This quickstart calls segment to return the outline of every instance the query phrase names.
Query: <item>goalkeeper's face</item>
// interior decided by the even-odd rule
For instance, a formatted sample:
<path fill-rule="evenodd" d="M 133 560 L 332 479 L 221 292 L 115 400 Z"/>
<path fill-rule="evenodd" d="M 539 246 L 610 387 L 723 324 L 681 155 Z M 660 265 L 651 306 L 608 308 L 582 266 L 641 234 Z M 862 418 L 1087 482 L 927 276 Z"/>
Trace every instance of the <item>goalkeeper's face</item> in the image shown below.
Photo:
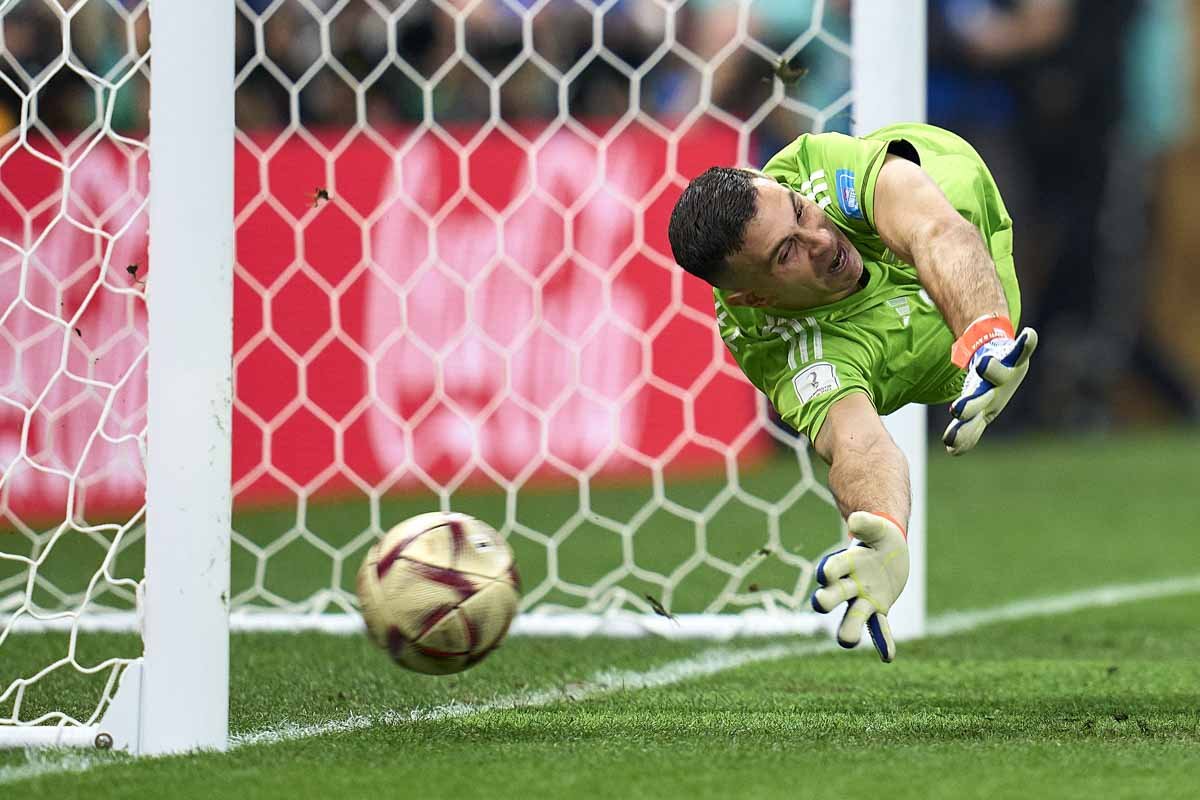
<path fill-rule="evenodd" d="M 861 257 L 847 238 L 819 206 L 787 187 L 765 177 L 754 180 L 757 196 L 757 211 L 746 226 L 743 247 L 728 258 L 730 269 L 725 284 L 727 302 L 736 305 L 765 306 L 802 309 L 825 305 L 849 295 L 858 289 L 864 266 Z"/>

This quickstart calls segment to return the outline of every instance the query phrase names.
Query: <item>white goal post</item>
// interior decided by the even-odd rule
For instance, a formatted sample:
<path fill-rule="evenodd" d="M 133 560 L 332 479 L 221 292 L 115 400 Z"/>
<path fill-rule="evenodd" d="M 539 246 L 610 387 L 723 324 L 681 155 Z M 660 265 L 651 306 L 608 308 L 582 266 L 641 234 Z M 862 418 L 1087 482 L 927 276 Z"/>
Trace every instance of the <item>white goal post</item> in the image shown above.
<path fill-rule="evenodd" d="M 856 133 L 866 133 L 889 124 L 906 121 L 924 121 L 926 86 L 926 0 L 859 0 L 851 5 L 854 52 L 851 63 L 855 102 L 854 120 Z M 911 577 L 908 585 L 889 615 L 894 635 L 899 639 L 916 637 L 924 633 L 926 614 L 926 462 L 927 430 L 925 409 L 920 406 L 908 406 L 884 419 L 889 431 L 906 455 L 909 464 L 912 488 L 912 506 L 908 533 Z"/>
<path fill-rule="evenodd" d="M 152 48 L 149 233 L 152 271 L 148 324 L 152 348 L 148 364 L 147 499 L 145 573 L 141 612 L 144 649 L 135 751 L 146 753 L 175 752 L 199 747 L 225 749 L 228 734 L 230 541 L 232 502 L 230 481 L 233 386 L 232 351 L 234 233 L 233 226 L 233 15 L 216 4 L 171 0 L 150 2 Z"/>
<path fill-rule="evenodd" d="M 145 525 L 155 533 L 145 538 L 145 580 L 137 589 L 137 624 L 145 654 L 114 670 L 94 715 L 84 722 L 46 715 L 50 725 L 0 725 L 0 746 L 94 746 L 147 754 L 226 748 L 228 738 L 231 412 L 233 395 L 232 358 L 234 26 L 232 8 L 189 0 L 156 0 L 148 5 L 155 56 L 149 94 L 153 132 L 148 148 L 152 165 L 148 203 L 150 255 L 153 260 L 153 299 L 138 297 L 149 305 L 148 333 L 156 345 L 148 360 L 146 429 L 137 441 L 145 453 L 146 490 Z M 78 625 L 87 606 L 47 617 L 44 621 Z M 18 610 L 2 629 L 6 637 L 21 615 Z"/>
<path fill-rule="evenodd" d="M 399 31 L 415 4 L 390 0 L 275 0 L 269 3 L 149 0 L 131 9 L 115 0 L 50 3 L 69 49 L 39 72 L 0 77 L 22 102 L 17 128 L 0 138 L 0 161 L 50 167 L 61 186 L 32 203 L 15 190 L 0 189 L 0 350 L 0 746 L 100 745 L 148 755 L 227 746 L 230 630 L 315 630 L 348 633 L 362 628 L 347 583 L 366 545 L 387 527 L 391 498 L 421 495 L 433 506 L 472 511 L 475 473 L 503 499 L 503 515 L 486 519 L 509 537 L 533 574 L 514 634 L 731 637 L 813 632 L 837 622 L 806 611 L 813 563 L 838 542 L 838 530 L 818 533 L 801 554 L 787 539 L 791 509 L 807 500 L 832 504 L 803 445 L 782 436 L 724 356 L 708 310 L 698 309 L 679 269 L 650 245 L 646 221 L 686 183 L 683 152 L 705 119 L 732 159 L 750 163 L 752 137 L 769 112 L 784 110 L 818 130 L 849 111 L 855 132 L 924 116 L 925 0 L 853 0 L 849 42 L 826 29 L 827 2 L 800 3 L 812 17 L 805 31 L 778 53 L 752 37 L 749 0 L 738 0 L 736 39 L 705 64 L 677 41 L 681 0 L 646 0 L 664 45 L 635 67 L 610 52 L 603 35 L 583 57 L 606 62 L 629 82 L 628 111 L 602 131 L 576 120 L 567 97 L 585 64 L 552 64 L 535 43 L 535 19 L 553 4 L 493 0 L 520 21 L 521 59 L 557 86 L 557 118 L 534 126 L 510 125 L 498 110 L 502 89 L 520 77 L 518 66 L 491 73 L 471 56 L 469 21 L 494 1 L 425 0 L 431 19 L 446 19 L 454 51 L 427 73 L 397 58 Z M 798 98 L 776 82 L 760 109 L 743 119 L 713 106 L 714 73 L 735 50 L 762 59 L 794 56 L 810 46 L 849 60 L 849 89 L 817 105 Z M 925 416 L 911 407 L 886 419 L 912 470 L 911 577 L 890 619 L 897 638 L 920 636 L 925 626 Z M 96 88 L 102 118 L 69 145 L 39 119 L 38 96 L 56 75 L 70 72 Z M 390 62 L 354 75 L 336 57 L 336 18 L 353 4 L 382 21 Z M 105 72 L 68 52 L 79 21 L 98 5 L 118 14 L 129 32 L 130 55 Z M 665 57 L 698 74 L 696 106 L 668 123 L 637 107 Z M 440 121 L 436 92 L 461 67 L 486 86 L 490 111 L 479 133 Z M 234 127 L 235 97 L 258 77 L 282 86 L 290 119 L 284 128 L 263 133 Z M 268 25 L 290 6 L 316 31 L 312 64 L 288 73 L 263 50 Z M 154 52 L 149 136 L 116 130 L 113 111 L 123 85 L 149 75 L 149 52 L 133 45 L 147 8 Z M 355 122 L 345 130 L 308 130 L 297 115 L 309 88 L 328 75 L 350 88 Z M 776 499 L 756 496 L 745 454 L 771 437 L 794 451 L 795 486 Z M 385 136 L 371 122 L 372 91 L 390 76 L 420 92 L 419 119 Z M 655 349 L 678 327 L 714 347 L 712 361 L 688 389 Z M 62 671 L 99 680 L 94 708 L 64 710 L 28 697 Z M 721 515 L 735 503 L 763 520 L 744 559 L 717 552 Z M 15 676 L 3 668 L 6 653 L 31 635 L 66 635 L 63 656 Z M 677 497 L 672 468 L 691 448 L 702 454 L 687 468 L 727 480 L 716 494 L 690 505 Z M 674 563 L 646 566 L 639 543 L 665 518 L 689 537 Z M 298 590 L 267 568 L 299 549 L 328 566 L 326 582 Z M 520 179 L 500 193 L 470 183 L 476 153 L 507 153 Z M 719 382 L 743 401 L 744 431 L 712 433 L 704 420 L 724 411 L 698 398 Z M 627 282 L 630 263 L 662 271 L 667 313 L 655 318 Z M 550 522 L 530 516 L 524 491 L 566 485 L 577 507 Z M 234 503 L 279 507 L 290 509 L 268 539 L 240 525 Z M 272 229 L 290 251 L 272 268 L 255 271 L 242 245 Z M 94 545 L 86 584 L 68 588 L 54 570 L 55 555 Z M 81 655 L 87 634 L 137 631 L 143 651 Z M 599 499 L 610 476 L 645 487 L 642 508 L 603 510 Z M 93 430 L 71 448 L 39 431 L 87 406 Z M 330 531 L 319 506 L 352 495 L 366 501 L 352 531 Z M 347 175 L 361 148 L 379 169 L 377 195 L 358 201 Z M 680 430 L 673 440 L 647 446 L 648 410 L 677 407 Z M 335 234 L 362 257 L 339 273 L 315 256 Z M 611 537 L 610 564 L 579 569 L 579 539 Z M 354 327 L 352 303 L 382 286 L 393 306 Z M 100 345 L 88 325 L 98 302 L 123 309 Z M 769 554 L 792 583 L 771 588 L 754 583 L 761 554 Z M 64 230 L 95 242 L 87 256 L 67 267 L 49 262 L 67 257 Z M 346 386 L 361 378 L 363 397 L 321 399 L 321 381 Z M 715 593 L 690 601 L 679 588 L 705 570 Z M 235 22 L 251 31 L 253 55 L 235 66 Z M 527 387 L 519 375 L 536 363 L 563 385 Z M 405 301 L 440 299 L 434 322 L 414 318 Z M 614 3 L 579 1 L 600 32 Z M 87 191 L 128 204 L 119 215 L 79 199 Z M 424 456 L 431 430 L 462 449 Z M 662 140 L 662 175 L 636 173 Z M 432 377 L 413 399 L 401 385 L 424 367 Z M 561 251 L 548 256 L 538 247 L 562 229 Z M 491 292 L 496 276 L 515 276 L 505 294 Z M 304 198 L 281 196 L 279 185 L 304 186 Z M 139 264 L 147 211 L 150 259 Z M 23 228 L 6 228 L 5 208 L 19 214 Z M 586 442 L 564 447 L 564 428 Z M 435 189 L 440 171 L 459 183 Z M 659 603 L 687 611 L 661 617 Z M 402 264 L 398 251 L 422 251 Z M 106 491 L 125 499 L 106 507 Z"/>

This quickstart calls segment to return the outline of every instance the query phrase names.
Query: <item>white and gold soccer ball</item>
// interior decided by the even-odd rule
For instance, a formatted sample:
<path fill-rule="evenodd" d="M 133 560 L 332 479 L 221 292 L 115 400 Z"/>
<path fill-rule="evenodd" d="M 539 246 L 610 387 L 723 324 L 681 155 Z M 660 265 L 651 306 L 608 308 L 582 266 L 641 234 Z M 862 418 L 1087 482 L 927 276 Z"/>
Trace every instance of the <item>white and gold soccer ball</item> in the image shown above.
<path fill-rule="evenodd" d="M 459 672 L 479 663 L 502 642 L 517 611 L 520 584 L 513 553 L 501 536 L 486 523 L 464 514 L 434 512 L 415 516 L 394 527 L 370 548 L 357 574 L 357 593 L 370 638 L 402 666 L 421 673 L 441 675 Z"/>

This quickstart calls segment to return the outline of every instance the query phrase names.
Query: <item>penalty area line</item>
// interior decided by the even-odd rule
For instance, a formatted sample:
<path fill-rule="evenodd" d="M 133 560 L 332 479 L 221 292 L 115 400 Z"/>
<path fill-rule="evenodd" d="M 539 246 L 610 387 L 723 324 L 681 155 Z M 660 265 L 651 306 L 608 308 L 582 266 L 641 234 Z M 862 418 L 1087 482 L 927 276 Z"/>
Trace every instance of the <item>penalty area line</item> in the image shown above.
<path fill-rule="evenodd" d="M 455 702 L 365 715 L 358 714 L 314 724 L 287 723 L 229 737 L 230 751 L 257 745 L 268 745 L 386 726 L 461 718 L 494 711 L 542 707 L 564 701 L 580 701 L 615 693 L 663 687 L 716 674 L 748 665 L 827 653 L 838 649 L 832 641 L 776 643 L 758 647 L 714 647 L 687 658 L 674 660 L 646 670 L 602 670 L 583 681 L 559 687 L 513 693 L 478 703 Z M 1001 605 L 991 608 L 943 614 L 928 619 L 926 634 L 906 641 L 949 636 L 997 624 L 1070 613 L 1088 609 L 1196 593 L 1200 593 L 1200 575 L 1133 584 L 1117 584 Z M 26 764 L 0 767 L 0 785 L 61 773 L 78 773 L 110 764 L 131 764 L 130 760 L 70 752 L 55 758 L 30 748 Z"/>

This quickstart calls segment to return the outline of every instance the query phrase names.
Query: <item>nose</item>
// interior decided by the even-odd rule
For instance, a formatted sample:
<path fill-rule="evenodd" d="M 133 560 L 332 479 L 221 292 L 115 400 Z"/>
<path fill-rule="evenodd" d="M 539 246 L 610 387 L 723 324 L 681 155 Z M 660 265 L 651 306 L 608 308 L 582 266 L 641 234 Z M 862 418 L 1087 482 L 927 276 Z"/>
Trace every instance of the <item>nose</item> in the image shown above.
<path fill-rule="evenodd" d="M 833 231 L 821 226 L 806 231 L 805 244 L 811 257 L 817 259 L 833 251 L 837 244 Z"/>

